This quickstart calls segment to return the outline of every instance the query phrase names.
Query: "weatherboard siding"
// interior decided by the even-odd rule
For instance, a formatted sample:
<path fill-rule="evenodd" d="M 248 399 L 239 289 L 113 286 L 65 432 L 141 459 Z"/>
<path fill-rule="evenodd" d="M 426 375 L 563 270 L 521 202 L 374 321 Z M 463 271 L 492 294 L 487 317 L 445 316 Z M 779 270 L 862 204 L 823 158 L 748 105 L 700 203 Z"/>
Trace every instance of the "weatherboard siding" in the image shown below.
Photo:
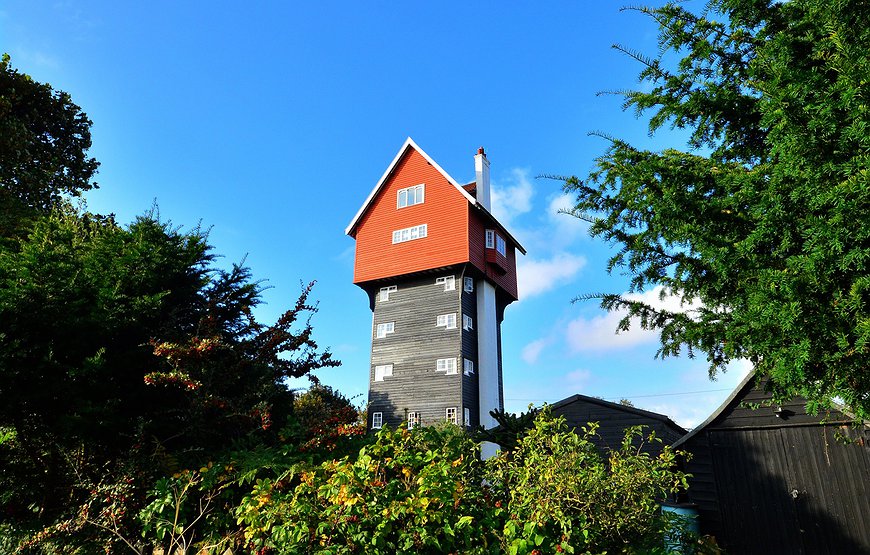
<path fill-rule="evenodd" d="M 362 283 L 465 262 L 468 258 L 468 231 L 467 227 L 469 204 L 467 198 L 418 152 L 411 147 L 405 154 L 361 218 L 356 227 L 356 251 L 354 283 Z M 424 203 L 402 208 L 397 208 L 397 196 L 399 189 L 425 184 Z M 427 237 L 396 244 L 392 243 L 392 231 L 427 224 Z"/>
<path fill-rule="evenodd" d="M 376 299 L 372 335 L 372 353 L 370 375 L 370 412 L 382 412 L 385 424 L 396 426 L 405 420 L 409 411 L 420 412 L 423 423 L 428 424 L 444 420 L 446 407 L 455 407 L 461 415 L 462 354 L 461 349 L 461 283 L 457 276 L 457 288 L 452 291 L 444 291 L 444 285 L 434 283 L 441 274 L 394 282 L 398 289 L 391 294 L 388 302 Z M 436 371 L 436 360 L 443 358 L 456 358 L 457 374 L 451 375 Z M 438 315 L 456 313 L 458 327 L 450 329 L 436 325 Z M 382 381 L 374 381 L 374 367 L 387 364 L 393 364 L 393 374 Z M 384 338 L 376 338 L 377 323 L 393 322 L 396 330 Z"/>
<path fill-rule="evenodd" d="M 462 291 L 461 298 L 462 313 L 472 317 L 474 325 L 472 330 L 462 330 L 461 350 L 464 358 L 471 360 L 475 367 L 475 373 L 469 376 L 463 375 L 461 396 L 463 408 L 470 407 L 470 426 L 479 426 L 479 397 L 478 362 L 477 331 L 478 327 L 477 312 L 477 296 L 474 291 L 470 293 Z M 466 271 L 461 276 L 475 277 Z"/>
<path fill-rule="evenodd" d="M 473 265 L 498 287 L 510 295 L 511 300 L 518 300 L 518 294 L 516 268 L 516 247 L 506 236 L 506 257 L 503 257 L 507 272 L 502 274 L 486 261 L 486 240 L 485 233 L 487 229 L 496 229 L 496 226 L 487 223 L 484 215 L 481 211 L 472 209 L 468 214 L 468 258 Z"/>

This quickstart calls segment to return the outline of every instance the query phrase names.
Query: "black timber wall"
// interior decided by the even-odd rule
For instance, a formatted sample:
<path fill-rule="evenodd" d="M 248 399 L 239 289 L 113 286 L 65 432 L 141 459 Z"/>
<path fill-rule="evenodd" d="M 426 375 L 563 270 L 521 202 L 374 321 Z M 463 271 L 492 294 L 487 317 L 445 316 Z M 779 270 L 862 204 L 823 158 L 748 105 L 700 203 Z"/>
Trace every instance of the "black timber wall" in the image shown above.
<path fill-rule="evenodd" d="M 633 426 L 645 426 L 644 439 L 654 430 L 657 437 L 662 439 L 662 443 L 645 441 L 641 446 L 643 451 L 655 455 L 661 452 L 663 445 L 669 445 L 684 435 L 685 431 L 669 421 L 662 415 L 642 414 L 645 412 L 631 410 L 631 407 L 622 407 L 605 401 L 587 400 L 581 398 L 571 401 L 557 403 L 552 409 L 552 415 L 565 417 L 567 424 L 578 431 L 592 421 L 600 423 L 596 435 L 589 439 L 602 451 L 617 449 L 621 446 L 626 429 Z"/>
<path fill-rule="evenodd" d="M 371 412 L 382 412 L 384 425 L 397 426 L 406 420 L 408 412 L 420 412 L 423 425 L 445 420 L 447 407 L 457 408 L 458 423 L 462 424 L 464 407 L 470 408 L 472 426 L 478 423 L 478 411 L 477 372 L 468 377 L 463 374 L 463 357 L 472 360 L 477 368 L 476 315 L 476 302 L 474 293 L 464 293 L 461 267 L 439 272 L 381 283 L 379 287 L 396 285 L 398 290 L 390 294 L 389 300 L 381 301 L 375 292 L 372 332 L 372 352 L 370 369 L 369 412 L 368 424 L 371 425 Z M 456 358 L 457 374 L 451 375 L 436 371 L 436 361 L 443 358 Z M 456 314 L 456 329 L 447 329 L 436 325 L 437 317 L 443 314 Z M 393 376 L 375 382 L 375 366 L 393 364 Z M 384 338 L 376 338 L 377 324 L 394 322 L 395 331 Z M 455 276 L 455 290 L 445 291 L 443 285 L 434 283 L 437 277 Z M 469 314 L 475 321 L 474 330 L 463 331 L 463 314 Z"/>
<path fill-rule="evenodd" d="M 870 436 L 865 428 L 852 426 L 847 416 L 835 411 L 821 415 L 806 414 L 804 399 L 794 399 L 782 406 L 784 418 L 778 417 L 767 393 L 749 383 L 714 419 L 678 447 L 692 454 L 684 469 L 691 474 L 688 498 L 698 505 L 702 533 L 712 534 L 729 553 L 764 554 L 790 553 L 847 554 L 870 553 Z"/>

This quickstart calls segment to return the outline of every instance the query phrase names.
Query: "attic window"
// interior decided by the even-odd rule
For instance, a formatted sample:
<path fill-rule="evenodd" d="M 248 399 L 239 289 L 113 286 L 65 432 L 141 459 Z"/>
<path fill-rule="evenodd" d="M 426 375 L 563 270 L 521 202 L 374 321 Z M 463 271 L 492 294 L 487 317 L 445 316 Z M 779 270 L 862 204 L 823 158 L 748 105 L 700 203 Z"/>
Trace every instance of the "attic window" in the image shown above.
<path fill-rule="evenodd" d="M 399 190 L 397 194 L 397 208 L 402 208 L 418 204 L 422 204 L 424 201 L 424 184 L 414 186 L 402 189 Z"/>

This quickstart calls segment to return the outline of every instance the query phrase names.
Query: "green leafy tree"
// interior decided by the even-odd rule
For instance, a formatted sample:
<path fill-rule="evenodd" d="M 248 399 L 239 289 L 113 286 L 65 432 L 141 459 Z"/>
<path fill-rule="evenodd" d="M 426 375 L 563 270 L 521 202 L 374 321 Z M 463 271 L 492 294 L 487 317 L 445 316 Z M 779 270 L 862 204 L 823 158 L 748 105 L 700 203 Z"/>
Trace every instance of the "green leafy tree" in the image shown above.
<path fill-rule="evenodd" d="M 644 439 L 640 427 L 628 429 L 620 448 L 602 456 L 591 440 L 597 429 L 597 423 L 590 423 L 580 435 L 568 429 L 563 417 L 554 418 L 545 409 L 535 420 L 534 425 L 518 443 L 509 456 L 502 455 L 489 461 L 487 480 L 501 491 L 496 505 L 503 520 L 502 549 L 508 554 L 576 553 L 650 553 L 661 547 L 663 530 L 668 526 L 658 509 L 660 500 L 687 487 L 684 474 L 675 470 L 676 454 L 667 445 L 656 458 L 638 449 L 637 444 L 640 440 L 659 441 L 652 435 Z"/>
<path fill-rule="evenodd" d="M 92 123 L 65 91 L 54 91 L 50 85 L 37 82 L 13 68 L 9 56 L 5 53 L 0 60 L 0 237 L 8 236 L 19 230 L 22 217 L 35 211 L 43 213 L 58 205 L 65 196 L 75 196 L 96 186 L 93 179 L 99 164 L 86 154 L 91 145 L 90 127 Z"/>
<path fill-rule="evenodd" d="M 48 529 L 36 539 L 47 541 L 56 536 L 61 545 L 73 545 L 75 533 L 87 544 L 95 521 L 107 528 L 118 527 L 125 537 L 146 491 L 157 476 L 203 464 L 240 441 L 252 446 L 277 444 L 292 412 L 293 397 L 284 380 L 305 375 L 315 369 L 337 365 L 328 353 L 318 349 L 308 317 L 317 308 L 308 302 L 311 286 L 305 287 L 295 305 L 270 326 L 257 322 L 253 314 L 261 290 L 246 268 L 217 269 L 204 235 L 197 230 L 185 233 L 149 214 L 124 227 L 107 218 L 67 211 L 40 218 L 13 249 L 0 249 L 0 423 L 6 438 L 0 445 L 0 490 L 7 518 Z M 83 507 L 96 507 L 91 496 L 104 490 L 122 491 L 129 504 L 123 520 L 79 519 Z"/>
<path fill-rule="evenodd" d="M 654 59 L 618 46 L 642 64 L 641 79 L 652 84 L 648 91 L 624 92 L 625 106 L 650 115 L 650 133 L 667 125 L 690 132 L 688 150 L 647 151 L 614 137 L 587 180 L 567 179 L 566 190 L 577 195 L 575 214 L 591 221 L 591 233 L 618 247 L 608 267 L 628 272 L 633 292 L 661 285 L 663 292 L 702 306 L 694 311 L 667 311 L 613 294 L 596 295 L 605 309 L 628 311 L 619 328 L 627 329 L 632 316 L 645 328 L 661 330 L 660 356 L 705 353 L 712 376 L 733 359 L 748 358 L 780 397 L 805 396 L 814 409 L 838 396 L 860 417 L 866 418 L 870 409 L 870 319 L 867 312 L 870 299 L 870 112 L 867 101 L 870 66 L 870 12 L 865 1 L 794 0 L 790 1 L 713 0 L 700 16 L 681 4 L 670 3 L 660 8 L 638 8 L 658 24 L 662 55 Z"/>

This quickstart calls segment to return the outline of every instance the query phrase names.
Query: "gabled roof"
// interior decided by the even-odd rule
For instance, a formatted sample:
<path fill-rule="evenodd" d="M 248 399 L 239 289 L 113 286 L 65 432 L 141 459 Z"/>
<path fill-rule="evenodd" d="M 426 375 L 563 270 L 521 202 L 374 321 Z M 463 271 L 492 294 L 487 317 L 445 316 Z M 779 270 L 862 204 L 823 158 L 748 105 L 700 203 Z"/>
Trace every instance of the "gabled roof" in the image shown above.
<path fill-rule="evenodd" d="M 755 386 L 756 371 L 753 368 L 721 405 L 703 422 L 673 444 L 675 448 L 684 444 L 703 430 L 717 421 L 718 418 L 744 396 L 748 390 Z M 854 416 L 844 406 L 834 403 L 833 408 L 848 418 L 854 420 Z M 870 421 L 864 426 L 870 429 Z"/>
<path fill-rule="evenodd" d="M 355 230 L 357 224 L 372 202 L 394 171 L 405 154 L 408 149 L 413 148 L 468 200 L 473 205 L 477 204 L 476 199 L 472 196 L 444 170 L 424 151 L 409 137 L 408 137 L 388 167 L 367 198 L 346 229 L 346 234 L 352 236 Z"/>
<path fill-rule="evenodd" d="M 686 430 L 673 421 L 666 415 L 645 410 L 634 407 L 608 401 L 599 398 L 576 394 L 550 405 L 551 410 L 555 410 L 575 402 L 584 402 L 594 404 L 608 408 L 660 421 L 677 430 L 682 430 L 684 434 Z"/>
<path fill-rule="evenodd" d="M 525 255 L 525 250 L 522 246 L 507 230 L 466 188 L 474 182 L 462 186 L 454 179 L 409 137 L 405 141 L 388 167 L 352 220 L 345 230 L 347 235 L 354 236 L 357 225 L 381 189 L 389 179 L 408 150 L 412 148 L 416 151 L 468 200 L 470 204 L 484 213 L 485 217 L 493 222 L 513 243 Z"/>

